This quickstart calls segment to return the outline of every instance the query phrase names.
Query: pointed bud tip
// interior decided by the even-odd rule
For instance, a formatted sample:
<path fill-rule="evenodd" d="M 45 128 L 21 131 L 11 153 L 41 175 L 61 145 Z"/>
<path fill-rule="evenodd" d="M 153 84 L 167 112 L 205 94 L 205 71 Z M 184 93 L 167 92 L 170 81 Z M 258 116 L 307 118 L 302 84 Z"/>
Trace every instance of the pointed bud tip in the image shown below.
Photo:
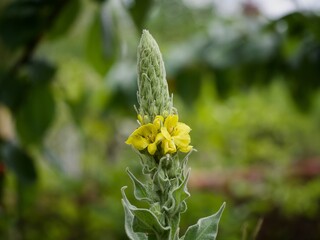
<path fill-rule="evenodd" d="M 150 34 L 148 30 L 147 29 L 143 29 L 142 34 Z"/>
<path fill-rule="evenodd" d="M 148 30 L 144 29 L 142 32 L 140 43 L 141 46 L 141 44 L 143 45 L 156 46 L 158 48 L 157 44 L 155 40 Z"/>

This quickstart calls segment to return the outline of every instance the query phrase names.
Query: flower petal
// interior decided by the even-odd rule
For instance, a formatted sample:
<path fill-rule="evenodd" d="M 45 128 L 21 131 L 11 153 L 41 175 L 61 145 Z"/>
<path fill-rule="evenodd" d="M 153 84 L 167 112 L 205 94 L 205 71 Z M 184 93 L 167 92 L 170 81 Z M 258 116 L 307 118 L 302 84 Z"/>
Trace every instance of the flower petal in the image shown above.
<path fill-rule="evenodd" d="M 185 123 L 179 122 L 176 125 L 176 126 L 172 134 L 173 135 L 188 134 L 191 130 L 191 128 L 187 125 Z"/>
<path fill-rule="evenodd" d="M 179 151 L 186 153 L 190 151 L 192 151 L 190 150 L 194 147 L 192 146 L 189 145 L 189 146 L 183 148 L 179 148 Z"/>
<path fill-rule="evenodd" d="M 178 122 L 178 115 L 169 115 L 165 120 L 164 125 L 167 129 L 169 133 L 173 133 L 172 132 L 174 129 Z"/>
<path fill-rule="evenodd" d="M 157 115 L 154 120 L 153 122 L 154 126 L 158 129 L 160 129 L 163 124 L 164 120 L 163 116 L 159 115 Z"/>
<path fill-rule="evenodd" d="M 132 133 L 134 134 L 131 134 L 125 143 L 131 145 L 135 148 L 139 150 L 141 150 L 145 149 L 148 145 L 149 143 L 147 139 L 139 135 Z"/>
<path fill-rule="evenodd" d="M 163 134 L 162 133 L 158 133 L 155 139 L 154 143 L 157 144 L 163 140 L 164 138 Z"/>
<path fill-rule="evenodd" d="M 153 124 L 149 123 L 150 124 L 143 125 L 141 126 L 137 129 L 131 134 L 126 142 L 126 144 L 128 144 L 134 146 L 136 149 L 141 150 L 145 149 L 151 142 L 151 140 L 156 138 L 157 130 Z"/>
<path fill-rule="evenodd" d="M 162 142 L 162 147 L 164 154 L 169 153 L 171 154 L 176 152 L 177 150 L 175 145 L 173 141 L 165 139 Z"/>
<path fill-rule="evenodd" d="M 183 148 L 187 147 L 190 143 L 191 139 L 189 134 L 181 134 L 183 135 L 174 136 L 172 137 L 174 142 L 178 148 Z"/>
<path fill-rule="evenodd" d="M 167 139 L 169 142 L 171 140 L 171 136 L 166 127 L 162 127 L 161 129 L 161 133 L 165 139 Z"/>
<path fill-rule="evenodd" d="M 157 149 L 157 146 L 159 142 L 161 142 L 164 137 L 163 136 L 161 133 L 158 133 L 156 137 L 154 142 L 149 144 L 148 147 L 148 152 L 152 155 L 154 155 Z"/>
<path fill-rule="evenodd" d="M 154 155 L 155 151 L 156 153 L 157 147 L 156 143 L 151 143 L 153 144 L 149 144 L 147 150 L 148 148 L 148 152 L 152 155 Z"/>

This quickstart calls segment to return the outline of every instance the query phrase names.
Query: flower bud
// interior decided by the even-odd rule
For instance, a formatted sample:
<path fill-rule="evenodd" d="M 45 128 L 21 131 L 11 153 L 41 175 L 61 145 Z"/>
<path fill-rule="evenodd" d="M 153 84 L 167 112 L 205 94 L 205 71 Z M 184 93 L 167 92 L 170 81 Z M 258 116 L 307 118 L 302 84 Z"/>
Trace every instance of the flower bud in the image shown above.
<path fill-rule="evenodd" d="M 155 116 L 160 115 L 165 117 L 172 113 L 173 109 L 172 104 L 172 99 L 169 94 L 164 63 L 162 57 L 161 53 L 157 44 L 155 40 L 147 30 L 143 30 L 142 36 L 138 48 L 138 91 L 137 95 L 139 106 L 138 112 L 144 119 L 148 119 L 151 123 L 155 117 Z"/>

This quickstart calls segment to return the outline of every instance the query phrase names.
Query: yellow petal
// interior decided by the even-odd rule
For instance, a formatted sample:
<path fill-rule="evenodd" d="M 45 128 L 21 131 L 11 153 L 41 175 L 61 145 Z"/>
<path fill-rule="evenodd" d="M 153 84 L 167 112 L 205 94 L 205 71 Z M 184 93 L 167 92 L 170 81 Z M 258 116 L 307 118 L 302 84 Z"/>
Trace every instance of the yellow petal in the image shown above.
<path fill-rule="evenodd" d="M 173 139 L 174 142 L 178 148 L 183 148 L 187 147 L 190 143 L 191 139 L 189 134 L 181 134 L 183 135 L 174 136 Z"/>
<path fill-rule="evenodd" d="M 173 141 L 171 141 L 164 139 L 162 142 L 162 147 L 164 154 L 169 153 L 171 154 L 176 152 L 176 147 Z"/>
<path fill-rule="evenodd" d="M 178 115 L 169 115 L 165 120 L 164 125 L 167 129 L 170 134 L 174 129 L 178 122 Z"/>
<path fill-rule="evenodd" d="M 171 136 L 168 131 L 166 127 L 162 127 L 161 129 L 161 133 L 165 139 L 169 140 L 170 141 L 171 140 Z"/>
<path fill-rule="evenodd" d="M 148 148 L 148 152 L 152 155 L 154 155 L 155 151 L 156 153 L 157 147 L 156 143 L 151 143 L 153 144 L 149 144 L 147 150 Z"/>
<path fill-rule="evenodd" d="M 191 150 L 193 147 L 189 145 L 189 146 L 183 148 L 179 148 L 179 151 L 186 153 L 190 151 L 191 151 Z"/>
<path fill-rule="evenodd" d="M 164 137 L 162 133 L 158 133 L 155 139 L 154 143 L 157 144 L 162 141 Z"/>
<path fill-rule="evenodd" d="M 160 133 L 158 133 L 156 137 L 154 142 L 148 145 L 148 152 L 152 155 L 154 155 L 155 151 L 156 153 L 157 148 L 157 144 L 162 141 L 163 137 L 164 138 L 162 134 Z"/>
<path fill-rule="evenodd" d="M 140 127 L 141 128 L 141 132 L 144 136 L 148 137 L 152 136 L 155 137 L 157 133 L 157 129 L 153 124 L 149 123 Z"/>
<path fill-rule="evenodd" d="M 191 130 L 191 128 L 187 125 L 185 123 L 179 122 L 176 125 L 176 126 L 172 134 L 173 135 L 188 134 Z"/>
<path fill-rule="evenodd" d="M 153 122 L 154 126 L 158 129 L 160 129 L 162 125 L 164 120 L 163 116 L 159 115 L 157 115 L 154 120 Z"/>
<path fill-rule="evenodd" d="M 135 147 L 136 149 L 141 150 L 145 149 L 151 142 L 151 140 L 156 138 L 157 130 L 153 124 L 149 123 L 150 124 L 143 125 L 141 126 L 137 129 L 131 134 L 126 142 L 126 144 L 129 144 Z"/>
<path fill-rule="evenodd" d="M 132 145 L 134 147 L 139 150 L 141 150 L 145 149 L 148 145 L 149 143 L 147 139 L 139 135 L 133 134 L 131 135 L 130 135 L 126 142 L 126 144 Z"/>

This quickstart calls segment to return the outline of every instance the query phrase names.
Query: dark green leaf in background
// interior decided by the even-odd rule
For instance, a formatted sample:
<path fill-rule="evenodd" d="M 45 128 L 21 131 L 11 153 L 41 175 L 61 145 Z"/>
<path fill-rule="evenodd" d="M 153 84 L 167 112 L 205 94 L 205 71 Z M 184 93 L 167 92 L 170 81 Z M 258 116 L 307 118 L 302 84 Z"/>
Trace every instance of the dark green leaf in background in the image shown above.
<path fill-rule="evenodd" d="M 23 70 L 27 76 L 27 77 L 29 81 L 32 86 L 42 85 L 51 83 L 52 80 L 53 82 L 54 73 L 55 75 L 56 70 L 55 66 L 51 63 L 45 60 L 39 59 L 35 59 L 31 61 L 30 61 Z"/>
<path fill-rule="evenodd" d="M 13 112 L 17 109 L 18 109 L 26 94 L 26 89 L 28 88 L 28 84 L 24 79 L 20 78 L 15 74 L 2 73 L 0 76 L 0 102 L 5 105 L 9 107 Z"/>
<path fill-rule="evenodd" d="M 37 178 L 36 167 L 35 169 L 34 161 L 31 157 L 26 151 L 15 144 L 11 142 L 0 139 L 0 161 L 4 163 L 6 167 L 14 172 L 19 180 L 24 183 L 33 183 Z"/>
<path fill-rule="evenodd" d="M 137 27 L 141 30 L 145 27 L 143 25 L 151 7 L 152 7 L 153 0 L 135 0 L 133 1 L 132 1 L 129 7 L 129 10 L 134 21 Z"/>
<path fill-rule="evenodd" d="M 32 89 L 29 93 L 25 101 L 17 113 L 16 118 L 16 122 L 17 130 L 21 139 L 25 144 L 36 143 L 40 143 L 49 127 L 54 117 L 55 107 L 55 103 L 53 95 L 49 87 L 47 86 L 40 86 Z"/>
<path fill-rule="evenodd" d="M 49 36 L 50 38 L 54 38 L 62 36 L 70 29 L 77 18 L 81 9 L 81 4 L 80 0 L 69 0 L 64 7 L 58 16 L 55 20 L 49 32 Z"/>
<path fill-rule="evenodd" d="M 195 100 L 199 95 L 201 86 L 201 82 L 202 78 L 201 73 L 199 66 L 192 66 L 194 67 L 190 67 L 180 70 L 176 76 L 176 85 L 175 87 L 177 92 L 182 98 L 185 102 L 188 105 L 192 106 L 192 105 L 195 101 Z"/>
<path fill-rule="evenodd" d="M 51 83 L 52 80 L 55 73 L 55 66 L 48 62 L 43 60 L 33 60 L 28 63 L 22 66 L 19 70 L 12 73 L 5 72 L 0 74 L 0 102 L 9 107 L 13 112 L 17 111 L 24 102 L 26 97 L 28 96 L 28 92 L 34 87 L 41 85 L 45 85 Z"/>
<path fill-rule="evenodd" d="M 102 23 L 102 19 L 100 11 L 97 11 L 87 34 L 86 45 L 86 55 L 89 62 L 94 68 L 96 71 L 102 75 L 104 75 L 107 73 L 114 61 L 115 55 L 115 41 L 113 32 L 112 27 L 112 20 L 111 15 L 105 14 L 103 20 L 103 25 Z M 110 10 L 108 13 L 111 14 Z"/>
<path fill-rule="evenodd" d="M 45 26 L 48 13 L 50 13 L 55 5 L 47 1 L 30 1 L 12 1 L 12 3 L 7 5 L 0 16 L 0 37 L 3 41 L 8 47 L 13 48 L 19 47 L 29 42 L 35 38 L 40 35 L 40 34 L 46 26 Z"/>

